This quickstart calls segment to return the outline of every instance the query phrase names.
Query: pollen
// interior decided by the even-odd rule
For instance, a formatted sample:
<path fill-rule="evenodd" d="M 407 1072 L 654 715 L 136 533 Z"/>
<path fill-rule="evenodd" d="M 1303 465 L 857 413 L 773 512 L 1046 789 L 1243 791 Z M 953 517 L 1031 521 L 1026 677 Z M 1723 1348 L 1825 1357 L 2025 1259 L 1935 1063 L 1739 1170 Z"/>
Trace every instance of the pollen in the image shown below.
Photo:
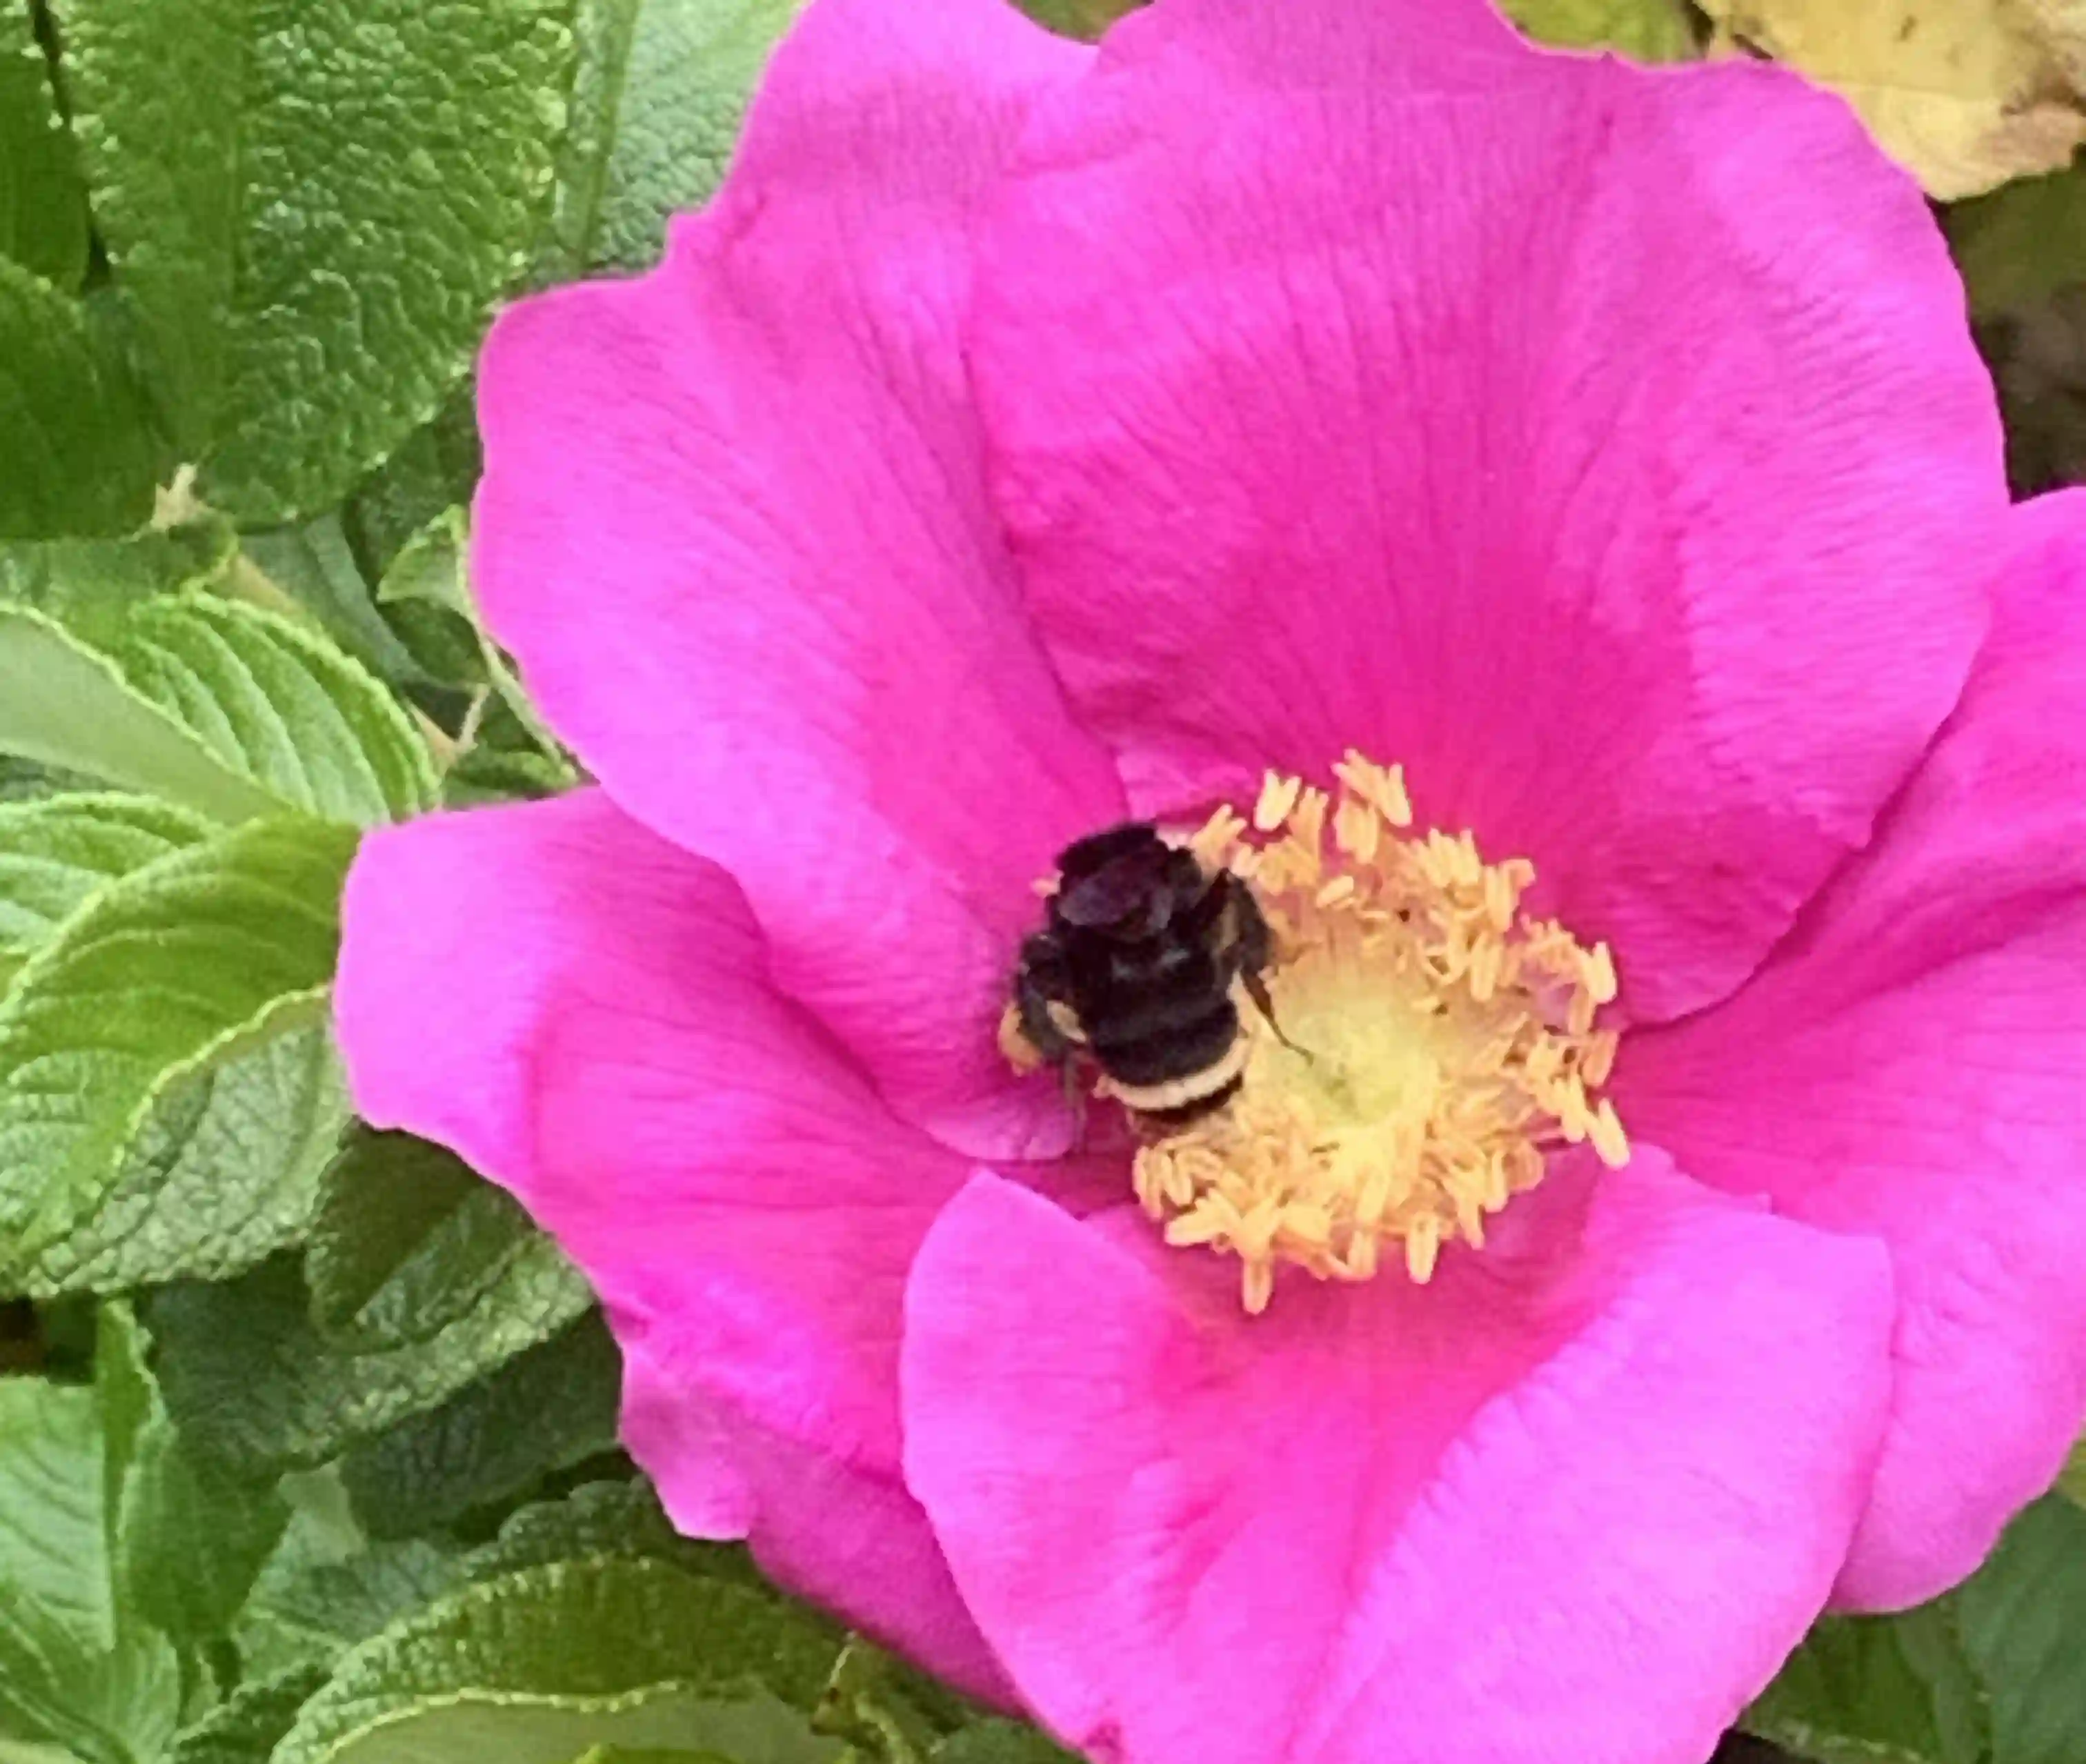
<path fill-rule="evenodd" d="M 1596 1021 L 1618 992 L 1615 963 L 1605 944 L 1582 945 L 1562 925 L 1522 911 L 1535 867 L 1520 857 L 1488 863 L 1468 833 L 1416 833 L 1402 773 L 1350 752 L 1334 770 L 1336 793 L 1271 773 L 1248 813 L 1224 807 L 1184 841 L 1207 866 L 1224 866 L 1249 882 L 1273 933 L 1274 959 L 1262 974 L 1273 1020 L 1241 1000 L 1249 1046 L 1237 1095 L 1224 1108 L 1171 1131 L 1150 1129 L 1133 1162 L 1135 1196 L 1170 1243 L 1238 1258 L 1245 1310 L 1263 1311 L 1285 1267 L 1327 1280 L 1364 1281 L 1390 1268 L 1424 1285 L 1449 1245 L 1484 1246 L 1488 1221 L 1543 1179 L 1549 1153 L 1583 1143 L 1611 1168 L 1627 1162 L 1629 1144 L 1612 1104 L 1598 1094 L 1615 1063 L 1618 1036 Z"/>

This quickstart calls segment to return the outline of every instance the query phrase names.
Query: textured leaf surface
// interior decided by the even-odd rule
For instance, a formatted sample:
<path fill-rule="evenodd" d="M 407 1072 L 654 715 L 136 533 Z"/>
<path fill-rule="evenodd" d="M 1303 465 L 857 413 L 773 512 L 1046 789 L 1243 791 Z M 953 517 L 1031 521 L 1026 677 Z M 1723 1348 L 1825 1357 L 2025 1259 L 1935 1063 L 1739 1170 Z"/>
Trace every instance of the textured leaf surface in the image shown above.
<path fill-rule="evenodd" d="M 2015 177 L 2064 166 L 2086 131 L 2077 86 L 2086 45 L 2086 12 L 2072 0 L 1701 0 L 1702 8 L 1735 42 L 1781 59 L 1846 96 L 1885 150 L 1914 173 L 1930 194 L 1945 200 L 1979 194 Z"/>
<path fill-rule="evenodd" d="M 117 1598 L 126 1617 L 148 1623 L 183 1646 L 198 1647 L 225 1634 L 288 1519 L 289 1508 L 271 1487 L 238 1482 L 188 1454 L 168 1417 L 147 1362 L 148 1342 L 126 1306 L 113 1303 L 101 1307 L 96 1361 L 96 1386 L 109 1448 L 115 1519 Z"/>
<path fill-rule="evenodd" d="M 117 637 L 133 609 L 155 596 L 216 582 L 223 577 L 237 549 L 237 535 L 228 522 L 215 515 L 204 515 L 165 530 L 155 529 L 121 539 L 66 539 L 0 545 L 0 599 L 28 607 L 54 618 L 89 646 L 103 646 Z"/>
<path fill-rule="evenodd" d="M 36 1608 L 74 1632 L 105 1645 L 113 1630 L 114 1609 L 104 1510 L 103 1445 L 99 1411 L 92 1391 L 25 1378 L 0 1381 L 0 1581 L 15 1600 Z"/>
<path fill-rule="evenodd" d="M 90 1764 L 152 1764 L 179 1717 L 179 1663 L 164 1638 L 134 1622 L 116 1596 L 114 1536 L 100 1409 L 94 1391 L 27 1378 L 0 1379 L 0 1742 L 53 1743 Z"/>
<path fill-rule="evenodd" d="M 279 521 L 329 507 L 433 411 L 467 364 L 495 300 L 517 276 L 547 208 L 574 56 L 567 0 L 62 0 L 80 141 L 95 207 L 121 281 L 144 314 L 186 452 L 207 454 L 205 494 L 250 522 Z"/>
<path fill-rule="evenodd" d="M 421 1539 L 370 1545 L 358 1540 L 346 1549 L 300 1512 L 262 1572 L 236 1630 L 236 1643 L 249 1668 L 274 1673 L 317 1664 L 328 1671 L 343 1652 L 453 1591 L 459 1580 L 454 1553 Z"/>
<path fill-rule="evenodd" d="M 424 1343 L 483 1302 L 521 1259 L 541 1254 L 541 1234 L 512 1196 L 484 1181 L 448 1149 L 406 1133 L 357 1131 L 327 1172 L 306 1258 L 314 1320 L 345 1349 L 377 1350 Z"/>
<path fill-rule="evenodd" d="M 374 1536 L 402 1537 L 452 1524 L 479 1507 L 519 1494 L 547 1475 L 615 1447 L 621 1365 L 614 1342 L 597 1313 L 582 1318 L 556 1337 L 519 1356 L 436 1408 L 414 1417 L 350 1450 L 340 1468 L 359 1519 Z"/>
<path fill-rule="evenodd" d="M 1825 1620 L 1819 1626 L 1753 1711 L 1748 1724 L 1757 1732 L 1822 1764 L 1982 1764 L 1988 1743 L 1982 1694 L 1962 1642 L 1954 1609 L 1946 1602 L 1897 1617 Z"/>
<path fill-rule="evenodd" d="M 514 1764 L 564 1764 L 594 1743 L 720 1751 L 743 1764 L 819 1764 L 837 1757 L 838 1745 L 812 1736 L 800 1714 L 814 1702 L 835 1652 L 830 1633 L 769 1596 L 727 1582 L 690 1577 L 658 1561 L 598 1557 L 530 1569 L 474 1587 L 394 1627 L 341 1660 L 330 1684 L 307 1706 L 276 1754 L 276 1764 L 386 1764 L 497 1756 Z"/>
<path fill-rule="evenodd" d="M 5 471 L 0 471 L 0 540 L 121 533 L 143 523 L 152 511 L 154 490 L 165 462 L 137 391 L 90 324 L 84 307 L 8 258 L 0 258 L 0 433 L 9 443 Z"/>
<path fill-rule="evenodd" d="M 280 1257 L 235 1281 L 216 1285 L 181 1284 L 155 1295 L 148 1319 L 161 1345 L 160 1372 L 175 1417 L 196 1447 L 249 1472 L 324 1462 L 348 1444 L 444 1402 L 469 1383 L 564 1328 L 594 1302 L 585 1281 L 546 1238 L 516 1261 L 483 1301 L 426 1341 L 377 1352 L 351 1354 L 330 1344 L 312 1324 L 305 1287 L 294 1263 Z"/>
<path fill-rule="evenodd" d="M 600 1556 L 655 1558 L 684 1573 L 734 1579 L 751 1586 L 760 1585 L 743 1549 L 684 1538 L 674 1531 L 653 1490 L 645 1482 L 601 1481 L 584 1485 L 561 1500 L 539 1502 L 522 1508 L 508 1519 L 495 1540 L 470 1555 L 462 1567 L 471 1580 L 489 1580 L 526 1568 Z"/>
<path fill-rule="evenodd" d="M 1504 11 L 1526 32 L 1541 42 L 1560 47 L 1613 49 L 1637 60 L 1661 62 L 1691 58 L 1696 52 L 1696 39 L 1680 0 L 1503 0 Z"/>
<path fill-rule="evenodd" d="M 1036 1729 L 1004 1721 L 986 1721 L 967 1728 L 943 1741 L 932 1753 L 933 1764 L 1076 1764 L 1075 1755 L 1062 1750 Z"/>
<path fill-rule="evenodd" d="M 426 526 L 399 551 L 377 590 L 377 598 L 393 618 L 413 630 L 424 654 L 432 644 L 442 655 L 428 658 L 444 678 L 475 687 L 489 684 L 496 697 L 480 700 L 473 731 L 458 764 L 484 755 L 531 768 L 554 780 L 552 789 L 570 788 L 577 778 L 555 735 L 540 718 L 507 658 L 487 636 L 479 617 L 467 576 L 468 526 L 462 509 L 452 507 Z"/>
<path fill-rule="evenodd" d="M 0 0 L 0 257 L 8 258 L 65 292 L 76 291 L 87 264 L 88 236 L 85 198 L 73 143 L 57 113 L 45 56 L 36 37 L 29 0 Z"/>
<path fill-rule="evenodd" d="M 0 804 L 0 986 L 97 888 L 208 836 L 212 825 L 198 816 L 145 798 L 98 794 L 60 795 L 25 803 Z"/>
<path fill-rule="evenodd" d="M 275 812 L 281 807 L 273 796 L 218 759 L 202 741 L 163 710 L 130 688 L 111 660 L 85 646 L 55 622 L 28 608 L 0 606 L 0 748 L 27 761 L 163 797 L 219 820 L 236 821 Z"/>
<path fill-rule="evenodd" d="M 338 943 L 337 903 L 340 882 L 356 841 L 352 830 L 320 822 L 285 819 L 252 823 L 148 864 L 97 895 L 25 965 L 0 1008 L 0 1233 L 14 1274 L 107 1204 L 128 1148 L 155 1100 L 170 1083 L 230 1055 L 283 1021 L 285 1007 L 317 998 L 332 974 Z"/>
<path fill-rule="evenodd" d="M 377 675 L 394 684 L 420 684 L 428 678 L 374 604 L 372 589 L 354 554 L 339 515 L 330 514 L 299 525 L 246 535 L 244 561 L 274 589 L 291 599 L 324 627 L 328 636 Z"/>
<path fill-rule="evenodd" d="M 360 822 L 407 812 L 432 799 L 432 766 L 410 722 L 379 685 L 352 663 L 277 618 L 199 596 L 151 603 L 126 620 L 113 646 L 122 662 L 88 647 L 54 621 L 28 607 L 0 606 L 0 748 L 32 761 L 164 798 L 223 822 L 236 822 L 296 808 Z"/>
<path fill-rule="evenodd" d="M 242 1272 L 302 1237 L 317 1201 L 320 1180 L 350 1115 L 345 1079 L 326 1028 L 287 1030 L 243 1052 L 175 1078 L 158 1093 L 100 1208 L 19 1267 L 15 1280 L 23 1292 L 42 1298 L 73 1292 L 113 1292 L 179 1279 L 223 1279 Z"/>
<path fill-rule="evenodd" d="M 1965 1650 L 1989 1698 L 1992 1764 L 2073 1764 L 2086 1755 L 2086 1677 L 2080 1670 L 2080 1638 L 2086 1633 L 2086 1514 L 2062 1498 L 2046 1498 L 2028 1510 L 2009 1529 L 1986 1566 L 1954 1596 Z"/>
<path fill-rule="evenodd" d="M 572 133 L 560 171 L 551 250 L 544 273 L 562 279 L 601 267 L 642 269 L 656 261 L 662 251 L 666 222 L 675 211 L 700 207 L 722 181 L 752 90 L 771 51 L 798 11 L 800 0 L 585 0 L 580 15 L 582 47 Z"/>
<path fill-rule="evenodd" d="M 126 623 L 114 654 L 131 685 L 187 726 L 228 768 L 260 783 L 283 803 L 321 816 L 360 824 L 406 816 L 433 804 L 437 788 L 424 744 L 390 693 L 360 666 L 283 618 L 205 594 L 158 599 L 138 608 Z"/>
<path fill-rule="evenodd" d="M 2016 1520 L 1984 1568 L 1951 1596 L 1901 1617 L 1824 1621 L 1747 1718 L 1748 1727 L 1818 1764 L 2073 1764 L 2086 1754 L 2086 1683 L 2078 1670 L 2078 1637 L 2086 1631 L 2086 1513 L 2055 1495 L 2037 1502 Z"/>
<path fill-rule="evenodd" d="M 326 1681 L 324 1668 L 306 1664 L 242 1684 L 231 1697 L 178 1736 L 167 1764 L 266 1764 L 277 1744 L 291 1727 L 304 1702 Z"/>

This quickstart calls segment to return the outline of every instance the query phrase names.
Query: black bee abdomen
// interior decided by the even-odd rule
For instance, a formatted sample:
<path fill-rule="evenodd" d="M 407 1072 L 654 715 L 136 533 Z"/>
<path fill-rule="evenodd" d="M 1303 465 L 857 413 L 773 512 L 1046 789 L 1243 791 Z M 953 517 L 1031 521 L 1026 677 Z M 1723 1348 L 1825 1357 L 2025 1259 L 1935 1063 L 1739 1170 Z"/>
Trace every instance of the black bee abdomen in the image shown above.
<path fill-rule="evenodd" d="M 1236 1008 L 1227 996 L 1211 1004 L 1206 999 L 1202 1016 L 1147 1033 L 1126 1034 L 1111 1025 L 1096 1022 L 1089 1030 L 1092 1050 L 1100 1064 L 1118 1083 L 1142 1088 L 1187 1078 L 1215 1067 L 1229 1050 L 1241 1029 Z"/>
<path fill-rule="evenodd" d="M 1243 1030 L 1232 988 L 1243 974 L 1250 986 L 1265 958 L 1265 928 L 1246 886 L 1225 871 L 1208 872 L 1189 850 L 1168 843 L 1148 822 L 1104 829 L 1061 853 L 1058 886 L 1049 902 L 1046 928 L 1025 941 L 1014 990 L 1024 1031 L 1044 1057 L 1062 1063 L 1083 1051 L 1126 1092 L 1158 1093 L 1166 1106 L 1143 1111 L 1157 1121 L 1187 1120 L 1219 1106 L 1237 1090 L 1234 1050 Z"/>

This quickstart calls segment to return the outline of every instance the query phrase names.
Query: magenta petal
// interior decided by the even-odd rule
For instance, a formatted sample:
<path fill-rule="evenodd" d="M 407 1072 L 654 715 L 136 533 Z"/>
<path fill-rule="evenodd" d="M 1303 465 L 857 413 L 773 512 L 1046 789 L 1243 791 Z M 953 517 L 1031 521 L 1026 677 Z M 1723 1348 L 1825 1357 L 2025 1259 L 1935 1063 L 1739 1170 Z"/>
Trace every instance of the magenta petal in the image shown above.
<path fill-rule="evenodd" d="M 1488 852 L 1533 856 L 1554 910 L 1618 948 L 1629 1009 L 1662 1017 L 1721 996 L 1748 973 L 1898 784 L 1955 700 L 1983 617 L 1970 562 L 1988 557 L 2004 502 L 1996 415 L 1942 241 L 1915 188 L 1880 157 L 1841 103 L 1776 70 L 1734 64 L 1658 72 L 1507 47 L 1481 0 L 1167 0 L 1117 28 L 1091 77 L 1039 109 L 983 244 L 971 343 L 996 476 L 1041 629 L 1083 719 L 1117 747 L 1137 807 L 1159 809 L 1249 788 L 1264 765 L 1321 775 L 1347 744 L 1408 765 L 1422 820 L 1475 829 Z"/>
<path fill-rule="evenodd" d="M 819 1453 L 705 1396 L 698 1369 L 660 1359 L 624 1332 L 624 1442 L 652 1477 L 676 1527 L 686 1535 L 723 1540 L 745 1539 L 767 1574 L 877 1635 L 899 1641 L 915 1660 L 972 1695 L 1005 1708 L 1015 1701 L 1003 1671 L 962 1604 L 924 1511 L 897 1477 Z"/>
<path fill-rule="evenodd" d="M 1449 1256 L 1427 1289 L 1387 1276 L 1361 1289 L 1284 1284 L 1264 1319 L 1241 1318 L 1233 1267 L 1159 1246 L 1141 1216 L 1079 1225 L 1032 1193 L 981 1176 L 951 1203 L 922 1249 L 908 1293 L 904 1369 L 906 1479 L 928 1510 L 966 1600 L 1028 1702 L 1074 1745 L 1124 1764 L 1699 1764 L 1823 1604 L 1862 1504 L 1888 1391 L 1889 1272 L 1876 1247 L 1802 1227 L 1696 1187 L 1646 1152 L 1587 1193 L 1582 1168 L 1519 1204 L 1521 1243 Z"/>
<path fill-rule="evenodd" d="M 972 1152 L 999 1157 L 1063 1148 L 1067 1127 L 1050 1084 L 1015 1080 L 993 1042 L 1015 941 L 1034 910 L 1030 885 L 1065 842 L 1122 816 L 1122 792 L 1107 754 L 1075 726 L 1019 605 L 998 526 L 988 505 L 956 326 L 968 288 L 970 214 L 1035 95 L 1076 75 L 1089 52 L 1045 35 L 1000 0 L 818 0 L 777 56 L 729 185 L 705 215 L 681 224 L 666 266 L 641 280 L 560 289 L 509 312 L 488 343 L 480 382 L 487 469 L 478 504 L 475 569 L 487 616 L 552 721 L 619 802 L 661 833 L 733 871 L 769 938 L 777 978 L 846 1038 L 900 1111 Z"/>
<path fill-rule="evenodd" d="M 441 1140 L 514 1193 L 587 1273 L 641 1373 L 630 1390 L 632 1443 L 672 1505 L 700 1503 L 684 1479 L 751 1476 L 761 1502 L 741 1515 L 780 1572 L 818 1590 L 902 1644 L 940 1649 L 964 1626 L 909 1501 L 853 1508 L 797 1499 L 770 1470 L 781 1442 L 845 1476 L 898 1486 L 897 1347 L 903 1280 L 925 1229 L 968 1166 L 892 1116 L 820 1025 L 766 981 L 761 938 L 730 877 L 655 837 L 592 790 L 546 803 L 423 820 L 368 838 L 347 883 L 336 1020 L 358 1106 L 371 1121 Z M 706 1466 L 688 1451 L 648 1451 L 661 1438 L 655 1366 L 669 1367 L 692 1404 L 741 1416 L 753 1431 Z M 920 1571 L 855 1590 L 820 1564 L 855 1560 L 889 1508 L 904 1521 L 890 1548 Z"/>
<path fill-rule="evenodd" d="M 2000 590 L 1995 627 L 1957 715 L 1884 828 L 1875 852 L 1851 865 L 1751 986 L 1714 1012 L 1628 1042 L 1616 1080 L 1624 1118 L 1721 1187 L 1770 1195 L 1779 1211 L 1821 1226 L 1882 1237 L 1893 1254 L 1902 1308 L 1897 1332 L 1897 1387 L 1874 1498 L 1839 1593 L 1851 1605 L 1891 1608 L 1928 1598 L 1973 1570 L 2016 1508 L 2049 1485 L 2086 1417 L 2086 492 L 2017 510 L 2018 541 Z"/>

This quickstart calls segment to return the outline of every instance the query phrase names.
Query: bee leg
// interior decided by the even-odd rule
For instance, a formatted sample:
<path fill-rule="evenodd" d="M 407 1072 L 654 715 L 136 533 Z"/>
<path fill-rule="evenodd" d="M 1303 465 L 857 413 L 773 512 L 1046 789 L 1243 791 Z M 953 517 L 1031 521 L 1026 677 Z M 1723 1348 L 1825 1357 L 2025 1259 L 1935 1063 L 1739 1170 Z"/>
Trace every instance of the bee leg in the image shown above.
<path fill-rule="evenodd" d="M 1262 973 L 1273 958 L 1271 931 L 1249 886 L 1228 872 L 1220 877 L 1215 886 L 1224 893 L 1224 905 L 1230 922 L 1232 957 L 1238 976 L 1254 1004 L 1281 1045 L 1307 1060 L 1313 1059 L 1309 1050 L 1292 1042 L 1278 1023 Z"/>
<path fill-rule="evenodd" d="M 1258 973 L 1249 972 L 1241 974 L 1241 978 L 1249 997 L 1277 1041 L 1287 1049 L 1309 1062 L 1314 1057 L 1309 1050 L 1292 1041 L 1283 1030 L 1275 1015 L 1272 1001 L 1262 978 Z"/>
<path fill-rule="evenodd" d="M 1089 1116 L 1089 1094 L 1075 1059 L 1066 1059 L 1059 1067 L 1064 1101 L 1073 1118 L 1074 1131 L 1071 1155 L 1081 1155 L 1086 1151 Z"/>
<path fill-rule="evenodd" d="M 1046 933 L 1029 939 L 1015 977 L 1015 1002 L 1020 1031 L 1044 1061 L 1062 1065 L 1075 1050 L 1081 1038 L 1067 1031 L 1076 1027 L 1076 1017 L 1071 1015 L 1062 997 L 1065 989 L 1062 954 Z"/>

